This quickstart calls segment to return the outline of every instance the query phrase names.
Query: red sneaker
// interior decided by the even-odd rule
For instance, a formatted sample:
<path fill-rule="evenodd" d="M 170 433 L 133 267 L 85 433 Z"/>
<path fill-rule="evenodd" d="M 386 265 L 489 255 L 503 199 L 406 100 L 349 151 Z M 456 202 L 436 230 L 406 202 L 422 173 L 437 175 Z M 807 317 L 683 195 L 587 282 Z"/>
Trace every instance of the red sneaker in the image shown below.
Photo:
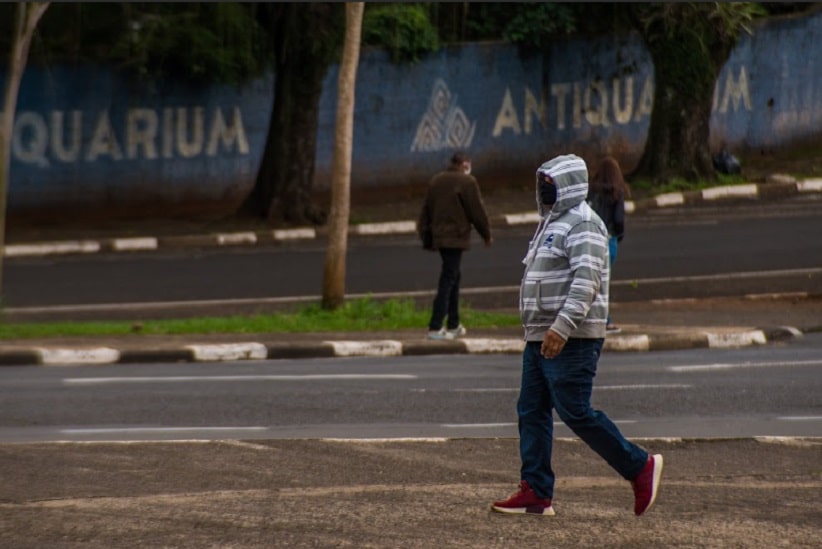
<path fill-rule="evenodd" d="M 520 490 L 505 500 L 492 503 L 492 510 L 503 513 L 514 514 L 533 514 L 547 516 L 554 516 L 555 512 L 552 506 L 550 499 L 545 499 L 539 498 L 531 488 L 526 480 L 522 480 L 520 484 Z"/>
<path fill-rule="evenodd" d="M 637 516 L 641 515 L 652 507 L 657 495 L 663 466 L 663 458 L 661 454 L 657 454 L 649 457 L 645 466 L 638 476 L 631 483 L 635 496 L 635 504 L 634 511 Z"/>

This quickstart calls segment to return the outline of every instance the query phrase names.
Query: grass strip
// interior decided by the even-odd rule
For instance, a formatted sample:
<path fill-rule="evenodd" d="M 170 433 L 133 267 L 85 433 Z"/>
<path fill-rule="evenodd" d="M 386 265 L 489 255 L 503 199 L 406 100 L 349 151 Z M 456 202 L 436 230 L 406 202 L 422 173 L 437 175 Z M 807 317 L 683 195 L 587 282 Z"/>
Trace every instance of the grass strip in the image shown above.
<path fill-rule="evenodd" d="M 96 336 L 218 334 L 291 333 L 350 331 L 373 331 L 411 329 L 426 329 L 430 315 L 430 310 L 418 308 L 412 300 L 393 299 L 381 301 L 366 297 L 348 301 L 341 307 L 333 311 L 323 310 L 319 304 L 306 306 L 296 312 L 245 316 L 241 315 L 225 317 L 204 317 L 134 321 L 99 321 L 36 323 L 0 323 L 0 340 L 41 338 L 63 336 Z M 474 328 L 486 328 L 520 326 L 520 320 L 517 314 L 473 310 L 469 305 L 461 305 L 461 316 L 463 323 Z"/>

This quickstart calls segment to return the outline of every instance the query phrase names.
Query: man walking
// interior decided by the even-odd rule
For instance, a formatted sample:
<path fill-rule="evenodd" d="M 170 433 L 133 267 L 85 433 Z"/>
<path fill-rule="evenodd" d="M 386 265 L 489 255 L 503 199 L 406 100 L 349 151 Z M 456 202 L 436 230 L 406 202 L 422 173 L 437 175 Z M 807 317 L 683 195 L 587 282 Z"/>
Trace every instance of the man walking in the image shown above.
<path fill-rule="evenodd" d="M 463 252 L 470 248 L 471 228 L 475 228 L 489 247 L 492 242 L 489 222 L 477 180 L 471 174 L 471 159 L 465 152 L 455 152 L 451 158 L 449 166 L 430 180 L 423 206 L 418 220 L 417 227 L 425 249 L 439 252 L 442 261 L 437 290 L 428 327 L 428 339 L 453 339 L 468 333 L 459 318 L 459 292 L 461 276 L 461 261 Z"/>
<path fill-rule="evenodd" d="M 517 407 L 519 422 L 521 468 L 520 490 L 507 499 L 491 504 L 496 512 L 532 514 L 550 516 L 555 514 L 552 504 L 555 478 L 551 463 L 554 409 L 566 425 L 634 487 L 634 514 L 641 515 L 651 507 L 657 495 L 663 464 L 662 455 L 649 456 L 646 451 L 625 439 L 616 426 L 604 413 L 591 407 L 590 400 L 597 365 L 604 339 L 609 303 L 608 233 L 602 221 L 585 202 L 588 191 L 588 171 L 584 160 L 574 155 L 563 155 L 543 163 L 537 171 L 536 194 L 540 222 L 523 261 L 525 269 L 520 292 L 520 311 L 525 341 L 520 392 Z"/>

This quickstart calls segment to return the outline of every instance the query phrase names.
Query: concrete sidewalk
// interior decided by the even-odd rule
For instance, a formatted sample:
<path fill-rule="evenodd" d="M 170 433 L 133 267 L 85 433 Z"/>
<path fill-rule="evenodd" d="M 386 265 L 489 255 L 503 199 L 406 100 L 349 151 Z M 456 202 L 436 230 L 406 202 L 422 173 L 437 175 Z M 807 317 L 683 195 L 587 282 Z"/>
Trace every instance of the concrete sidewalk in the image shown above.
<path fill-rule="evenodd" d="M 519 479 L 517 439 L 367 440 L 276 440 L 189 442 L 0 445 L 0 537 L 7 548 L 80 547 L 95 549 L 161 547 L 190 548 L 353 547 L 364 548 L 667 547 L 818 547 L 822 534 L 822 439 L 655 439 L 635 441 L 651 452 L 663 454 L 665 463 L 657 504 L 642 517 L 634 517 L 632 488 L 579 440 L 556 440 L 553 463 L 557 478 L 554 501 L 557 517 L 507 516 L 491 512 L 489 504 L 516 491 Z"/>

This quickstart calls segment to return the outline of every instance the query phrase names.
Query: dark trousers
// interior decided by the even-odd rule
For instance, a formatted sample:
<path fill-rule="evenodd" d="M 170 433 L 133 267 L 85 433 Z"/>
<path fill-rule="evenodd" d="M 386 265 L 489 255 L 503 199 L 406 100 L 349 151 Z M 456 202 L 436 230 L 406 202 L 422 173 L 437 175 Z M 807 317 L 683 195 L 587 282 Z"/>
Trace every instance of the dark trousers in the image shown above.
<path fill-rule="evenodd" d="M 552 359 L 544 358 L 540 353 L 541 341 L 527 341 L 523 354 L 523 365 L 520 394 L 517 405 L 519 423 L 521 466 L 521 479 L 526 480 L 540 498 L 553 498 L 555 476 L 551 464 L 553 436 L 553 409 L 568 427 L 626 480 L 632 480 L 641 472 L 648 458 L 647 452 L 626 439 L 604 412 L 592 408 L 590 402 L 597 365 L 604 339 L 569 338 L 559 355 Z"/>
<path fill-rule="evenodd" d="M 463 250 L 458 248 L 441 248 L 439 251 L 442 261 L 441 269 L 436 296 L 433 303 L 433 308 L 428 330 L 435 331 L 441 329 L 447 315 L 447 329 L 455 329 L 460 325 L 459 312 L 459 287 L 461 275 L 460 269 Z"/>

